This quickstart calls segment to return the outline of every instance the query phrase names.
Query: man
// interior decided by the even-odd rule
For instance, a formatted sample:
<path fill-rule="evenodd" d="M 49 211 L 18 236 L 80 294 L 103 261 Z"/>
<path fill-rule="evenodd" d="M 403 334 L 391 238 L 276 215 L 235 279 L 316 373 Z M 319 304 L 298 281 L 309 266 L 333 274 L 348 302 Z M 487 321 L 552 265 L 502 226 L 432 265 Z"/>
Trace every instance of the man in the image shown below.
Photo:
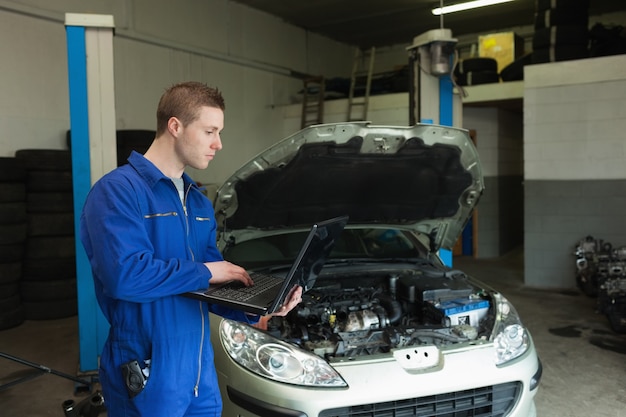
<path fill-rule="evenodd" d="M 173 85 L 163 94 L 158 105 L 156 138 L 143 156 L 135 152 L 130 155 L 128 163 L 107 174 L 94 185 L 87 198 L 81 218 L 80 237 L 92 266 L 97 300 L 110 325 L 110 331 L 100 359 L 100 380 L 109 417 L 134 416 L 221 416 L 221 401 L 213 360 L 213 350 L 210 341 L 208 312 L 241 321 L 255 324 L 260 317 L 191 299 L 179 294 L 235 279 L 249 286 L 254 284 L 244 269 L 224 260 L 216 246 L 216 224 L 212 206 L 184 170 L 188 166 L 203 170 L 222 147 L 220 133 L 224 126 L 224 101 L 219 91 L 196 81 Z M 286 315 L 301 299 L 302 289 L 297 287 L 277 315 Z"/>

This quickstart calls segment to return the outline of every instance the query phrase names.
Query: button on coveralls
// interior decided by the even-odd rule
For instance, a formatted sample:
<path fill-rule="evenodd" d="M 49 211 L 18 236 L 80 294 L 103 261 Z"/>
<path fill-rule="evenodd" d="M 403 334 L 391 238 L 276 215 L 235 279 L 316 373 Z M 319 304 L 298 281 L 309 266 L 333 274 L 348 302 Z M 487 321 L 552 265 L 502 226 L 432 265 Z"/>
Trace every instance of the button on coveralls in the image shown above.
<path fill-rule="evenodd" d="M 203 263 L 224 260 L 216 246 L 216 224 L 212 206 L 188 175 L 183 175 L 185 189 L 184 208 L 174 183 L 139 153 L 133 152 L 129 158 L 129 163 L 114 170 L 103 177 L 94 185 L 87 198 L 81 217 L 80 238 L 84 246 L 92 268 L 97 301 L 110 325 L 109 334 L 101 354 L 99 375 L 109 417 L 143 416 L 158 417 L 193 416 L 221 416 L 221 400 L 213 359 L 213 348 L 210 342 L 209 312 L 244 322 L 255 322 L 259 317 L 251 317 L 242 312 L 206 303 L 179 295 L 188 291 L 206 288 L 211 275 Z M 134 399 L 129 397 L 122 375 L 121 365 L 135 359 L 143 368 L 149 359 L 149 376 L 143 390 Z"/>

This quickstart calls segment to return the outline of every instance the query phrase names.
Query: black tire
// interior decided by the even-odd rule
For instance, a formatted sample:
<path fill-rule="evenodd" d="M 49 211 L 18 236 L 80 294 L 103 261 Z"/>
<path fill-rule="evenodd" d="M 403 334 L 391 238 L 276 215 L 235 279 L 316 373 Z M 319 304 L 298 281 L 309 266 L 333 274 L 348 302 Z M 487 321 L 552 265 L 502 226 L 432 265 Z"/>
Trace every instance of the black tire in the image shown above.
<path fill-rule="evenodd" d="M 73 192 L 72 174 L 70 171 L 28 171 L 27 176 L 27 192 Z"/>
<path fill-rule="evenodd" d="M 61 171 L 72 171 L 71 154 L 69 150 L 45 149 L 24 149 L 16 151 L 15 156 L 23 161 L 26 170 Z"/>
<path fill-rule="evenodd" d="M 589 38 L 589 32 L 586 26 L 553 26 L 548 28 L 535 30 L 532 42 L 533 50 L 551 47 L 552 46 L 576 45 L 587 46 Z"/>
<path fill-rule="evenodd" d="M 5 263 L 20 262 L 23 258 L 24 250 L 24 246 L 23 241 L 19 243 L 9 244 L 4 245 L 0 245 L 0 262 Z"/>
<path fill-rule="evenodd" d="M 455 70 L 462 74 L 467 74 L 472 72 L 493 71 L 498 72 L 498 64 L 496 59 L 485 57 L 478 57 L 476 58 L 468 58 L 460 61 Z"/>
<path fill-rule="evenodd" d="M 27 235 L 27 223 L 21 224 L 14 224 L 8 225 L 4 224 L 0 224 L 0 245 L 10 245 L 25 242 Z"/>
<path fill-rule="evenodd" d="M 0 182 L 0 203 L 11 202 L 23 202 L 26 198 L 26 187 L 24 182 Z"/>
<path fill-rule="evenodd" d="M 26 173 L 24 165 L 22 161 L 14 157 L 0 157 L 0 182 L 24 182 L 25 180 Z"/>
<path fill-rule="evenodd" d="M 78 311 L 77 302 L 76 298 L 70 298 L 64 299 L 50 301 L 28 302 L 23 302 L 24 314 L 24 318 L 27 320 L 48 320 L 57 319 L 74 316 Z"/>
<path fill-rule="evenodd" d="M 73 193 L 39 193 L 29 192 L 26 197 L 27 207 L 27 213 L 39 213 L 44 212 L 48 213 L 55 212 L 73 212 L 74 209 L 73 204 Z"/>
<path fill-rule="evenodd" d="M 119 166 L 126 164 L 128 158 L 132 151 L 136 151 L 142 154 L 144 154 L 152 143 L 156 135 L 156 131 L 152 130 L 134 129 L 122 129 L 116 131 L 116 142 L 117 164 Z M 67 131 L 66 136 L 67 146 L 71 148 L 71 131 Z"/>
<path fill-rule="evenodd" d="M 574 46 L 568 45 L 566 46 L 562 46 L 550 48 L 537 49 L 532 52 L 532 58 L 533 64 L 581 59 L 588 58 L 589 54 L 588 49 L 584 46 Z"/>
<path fill-rule="evenodd" d="M 0 330 L 3 330 L 15 327 L 23 323 L 24 319 L 24 310 L 22 304 L 16 308 L 12 310 L 6 311 L 0 311 Z"/>
<path fill-rule="evenodd" d="M 26 214 L 26 205 L 24 201 L 20 202 L 16 202 L 0 203 L 0 224 L 8 224 L 25 223 L 27 219 Z"/>
<path fill-rule="evenodd" d="M 19 295 L 14 295 L 7 298 L 0 298 L 0 314 L 14 310 L 19 307 L 21 306 L 21 300 Z"/>
<path fill-rule="evenodd" d="M 71 213 L 30 213 L 28 217 L 28 237 L 41 236 L 69 236 L 74 234 L 74 214 L 70 212 Z"/>
<path fill-rule="evenodd" d="M 15 282 L 3 283 L 5 284 L 0 284 L 0 299 L 8 298 L 15 295 L 19 295 L 19 281 L 13 281 Z"/>
<path fill-rule="evenodd" d="M 76 278 L 70 279 L 62 279 L 47 281 L 22 281 L 20 284 L 20 296 L 23 302 L 44 301 L 50 301 L 77 297 Z"/>
<path fill-rule="evenodd" d="M 5 284 L 15 282 L 20 280 L 22 275 L 22 262 L 18 261 L 19 262 L 5 263 L 0 263 L 0 284 Z"/>
<path fill-rule="evenodd" d="M 565 25 L 588 26 L 589 16 L 587 10 L 571 9 L 564 8 L 560 9 L 548 9 L 540 11 L 535 14 L 535 21 L 534 25 L 535 29 L 545 29 L 554 26 Z"/>
<path fill-rule="evenodd" d="M 75 236 L 47 236 L 45 237 L 31 237 L 26 242 L 25 258 L 27 261 L 40 259 L 53 258 L 70 258 L 75 256 Z"/>
<path fill-rule="evenodd" d="M 590 0 L 536 0 L 536 5 L 535 10 L 538 12 L 553 8 L 554 9 L 584 10 L 588 10 L 589 8 Z"/>
<path fill-rule="evenodd" d="M 75 257 L 67 257 L 63 258 L 39 259 L 35 261 L 25 262 L 22 268 L 22 282 L 27 281 L 42 281 L 73 278 L 76 278 L 76 261 Z"/>
<path fill-rule="evenodd" d="M 512 63 L 503 68 L 500 74 L 500 78 L 504 81 L 518 81 L 524 79 L 524 67 L 527 65 L 532 64 L 532 54 L 529 53 L 517 59 Z"/>
<path fill-rule="evenodd" d="M 470 86 L 475 85 L 487 84 L 494 83 L 499 83 L 499 76 L 497 71 L 477 71 L 475 72 L 468 72 L 466 75 L 466 85 Z"/>

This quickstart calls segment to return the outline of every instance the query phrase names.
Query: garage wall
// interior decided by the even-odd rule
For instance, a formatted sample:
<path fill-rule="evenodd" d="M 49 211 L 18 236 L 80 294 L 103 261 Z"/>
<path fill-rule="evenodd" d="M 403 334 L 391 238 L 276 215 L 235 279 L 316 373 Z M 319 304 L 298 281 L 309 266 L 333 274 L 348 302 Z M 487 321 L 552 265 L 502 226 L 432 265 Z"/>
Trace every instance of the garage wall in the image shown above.
<path fill-rule="evenodd" d="M 485 182 L 485 190 L 477 208 L 478 222 L 478 239 L 476 256 L 480 258 L 498 257 L 523 243 L 523 133 L 523 115 L 519 112 L 493 107 L 476 107 L 464 106 L 463 111 L 463 128 L 476 131 L 476 142 L 481 160 Z"/>
<path fill-rule="evenodd" d="M 567 288 L 575 286 L 575 272 L 573 251 L 577 242 L 588 235 L 610 242 L 615 246 L 626 246 L 626 238 L 626 146 L 626 55 L 530 66 L 525 69 L 524 115 L 525 263 L 525 281 L 528 286 Z"/>
<path fill-rule="evenodd" d="M 293 73 L 349 75 L 352 65 L 353 48 L 301 30 L 268 15 L 226 0 L 182 0 L 174 2 L 167 0 L 115 0 L 104 2 L 96 0 L 0 0 L 0 74 L 0 156 L 13 156 L 16 150 L 30 148 L 67 149 L 65 135 L 69 125 L 69 109 L 66 42 L 64 21 L 65 12 L 113 14 L 116 26 L 114 41 L 116 119 L 117 129 L 154 129 L 156 104 L 164 89 L 175 82 L 192 79 L 216 86 L 224 92 L 227 108 L 223 150 L 207 171 L 189 173 L 202 183 L 219 183 L 238 166 L 283 136 L 282 121 L 273 109 L 279 105 L 290 103 L 292 95 L 303 86 Z"/>

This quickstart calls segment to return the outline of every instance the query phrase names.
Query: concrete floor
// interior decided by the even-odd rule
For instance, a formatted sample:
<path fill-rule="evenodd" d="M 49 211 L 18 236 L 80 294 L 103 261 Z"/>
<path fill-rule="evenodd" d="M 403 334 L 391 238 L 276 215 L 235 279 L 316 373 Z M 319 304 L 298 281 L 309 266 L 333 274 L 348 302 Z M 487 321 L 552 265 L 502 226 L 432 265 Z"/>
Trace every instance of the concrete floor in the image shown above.
<path fill-rule="evenodd" d="M 524 288 L 523 283 L 523 252 L 518 250 L 497 259 L 477 260 L 470 258 L 454 258 L 455 268 L 463 270 L 497 289 L 513 302 L 533 337 L 544 367 L 543 377 L 535 400 L 539 417 L 626 417 L 626 336 L 612 332 L 605 317 L 594 312 L 595 300 L 587 297 L 575 290 L 553 291 Z M 44 321 L 27 321 L 14 328 L 0 331 L 0 352 L 67 374 L 75 376 L 78 368 L 78 349 L 77 316 L 63 319 Z M 0 415 L 4 417 L 64 416 L 63 402 L 72 399 L 77 403 L 88 397 L 87 393 L 75 393 L 75 382 L 50 373 L 46 373 L 31 380 L 0 391 Z M 34 371 L 34 368 L 0 357 L 0 386 Z"/>

